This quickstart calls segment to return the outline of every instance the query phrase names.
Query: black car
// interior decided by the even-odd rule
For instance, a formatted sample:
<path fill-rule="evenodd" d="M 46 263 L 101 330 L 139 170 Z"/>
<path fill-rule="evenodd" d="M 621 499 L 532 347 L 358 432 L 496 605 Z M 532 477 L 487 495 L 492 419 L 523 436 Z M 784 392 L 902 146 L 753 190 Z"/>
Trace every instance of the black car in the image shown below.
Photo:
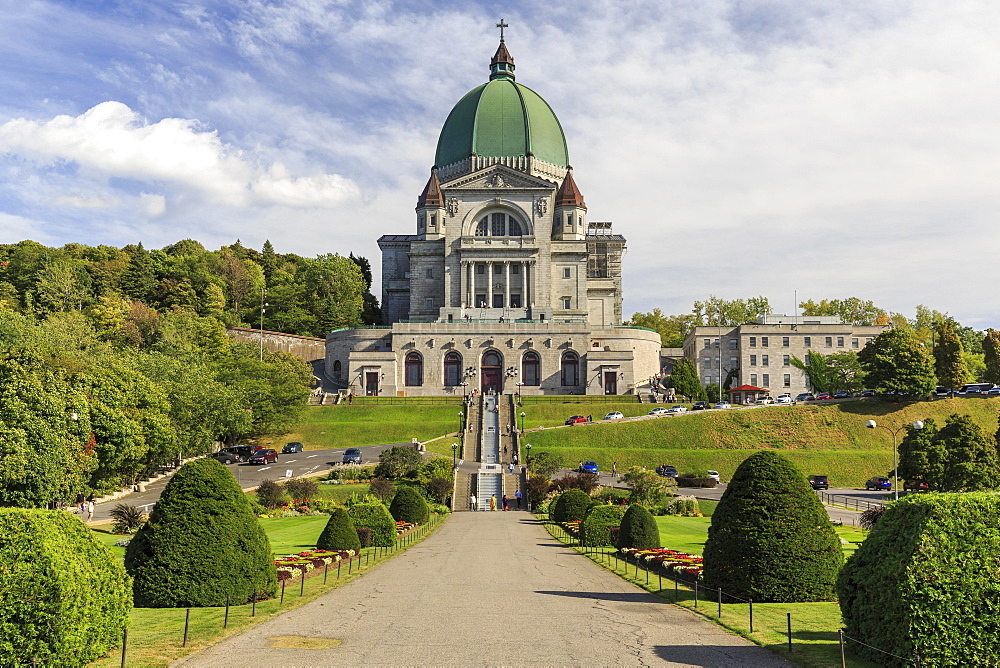
<path fill-rule="evenodd" d="M 829 486 L 828 477 L 824 475 L 809 475 L 809 481 L 814 490 L 828 490 Z"/>
<path fill-rule="evenodd" d="M 707 401 L 698 401 L 693 405 L 691 409 L 692 411 L 703 410 L 707 410 L 711 407 Z"/>
<path fill-rule="evenodd" d="M 660 475 L 664 477 L 678 478 L 679 474 L 674 465 L 664 464 L 659 467 L 657 467 L 656 472 Z"/>
<path fill-rule="evenodd" d="M 285 445 L 282 449 L 282 454 L 288 454 L 300 452 L 304 452 L 304 447 L 302 443 L 298 442 L 290 442 Z"/>
<path fill-rule="evenodd" d="M 229 464 L 243 462 L 247 461 L 257 450 L 262 449 L 258 446 L 232 446 L 221 449 L 219 452 L 213 453 L 209 456 L 225 464 Z"/>

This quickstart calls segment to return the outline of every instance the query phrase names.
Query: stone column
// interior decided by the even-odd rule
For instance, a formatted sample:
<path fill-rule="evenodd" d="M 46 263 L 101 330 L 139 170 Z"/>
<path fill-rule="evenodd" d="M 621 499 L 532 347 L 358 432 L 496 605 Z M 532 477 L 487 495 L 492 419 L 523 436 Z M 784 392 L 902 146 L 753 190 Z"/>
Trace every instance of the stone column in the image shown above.
<path fill-rule="evenodd" d="M 474 283 L 474 271 L 475 263 L 471 261 L 465 261 L 466 269 L 465 288 L 464 292 L 465 296 L 465 304 L 467 308 L 471 308 L 474 290 L 473 281 Z"/>
<path fill-rule="evenodd" d="M 505 275 L 504 280 L 504 308 L 509 308 L 510 304 L 510 261 L 504 261 L 504 271 Z"/>
<path fill-rule="evenodd" d="M 486 308 L 492 308 L 492 292 L 493 288 L 492 285 L 493 267 L 494 261 L 488 261 L 485 263 L 486 267 L 486 279 L 487 277 L 486 286 Z"/>

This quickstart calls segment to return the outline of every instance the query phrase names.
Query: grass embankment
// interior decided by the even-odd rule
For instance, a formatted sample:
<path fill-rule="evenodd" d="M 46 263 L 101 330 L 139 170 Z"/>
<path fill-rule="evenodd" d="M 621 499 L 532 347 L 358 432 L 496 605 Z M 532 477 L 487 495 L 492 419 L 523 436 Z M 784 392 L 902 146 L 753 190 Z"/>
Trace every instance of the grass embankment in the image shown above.
<path fill-rule="evenodd" d="M 632 422 L 599 423 L 525 433 L 524 442 L 533 444 L 535 454 L 549 449 L 568 463 L 593 459 L 606 469 L 615 461 L 620 469 L 632 465 L 654 467 L 667 462 L 684 471 L 720 470 L 725 481 L 754 449 L 779 448 L 806 474 L 826 474 L 834 486 L 862 486 L 869 477 L 885 474 L 892 466 L 892 435 L 886 430 L 865 428 L 868 419 L 893 427 L 932 417 L 940 426 L 951 413 L 968 414 L 991 434 L 996 431 L 1000 398 L 956 398 L 927 402 L 896 403 L 868 400 L 819 405 L 766 406 L 745 410 L 708 411 Z M 652 405 L 557 404 L 524 406 L 526 428 L 561 425 L 567 416 L 598 408 L 601 416 L 611 410 L 621 410 L 626 416 L 648 413 Z"/>
<path fill-rule="evenodd" d="M 837 630 L 843 627 L 839 604 L 835 602 L 793 603 L 753 603 L 753 633 L 749 632 L 749 604 L 723 601 L 721 618 L 718 613 L 717 592 L 700 591 L 696 605 L 694 589 L 683 585 L 674 586 L 674 582 L 666 577 L 660 579 L 656 574 L 614 558 L 612 548 L 602 548 L 586 553 L 587 557 L 636 585 L 660 597 L 667 603 L 674 603 L 692 610 L 745 638 L 770 649 L 795 664 L 812 668 L 835 668 L 841 665 Z M 660 529 L 661 543 L 665 547 L 697 555 L 703 554 L 703 549 L 711 519 L 664 516 L 655 518 Z M 850 543 L 844 547 L 845 557 L 854 551 L 864 539 L 865 533 L 846 527 L 837 527 L 837 533 Z M 848 656 L 846 665 L 856 668 L 873 668 L 876 664 Z M 793 653 L 788 652 L 787 625 L 789 612 L 792 618 Z M 551 534 L 567 543 L 565 534 L 552 524 L 546 524 Z"/>
<path fill-rule="evenodd" d="M 297 441 L 303 443 L 308 450 L 326 449 L 395 443 L 409 443 L 414 438 L 424 441 L 457 432 L 459 428 L 459 412 L 463 409 L 460 398 L 452 404 L 438 405 L 415 404 L 411 405 L 359 405 L 309 406 L 297 425 L 286 435 L 261 439 L 262 446 L 279 448 L 285 443 Z M 447 455 L 451 454 L 450 446 L 451 440 L 446 443 Z"/>
<path fill-rule="evenodd" d="M 330 568 L 325 585 L 323 575 L 319 574 L 302 580 L 293 580 L 287 585 L 283 604 L 279 598 L 256 603 L 255 615 L 252 605 L 232 606 L 229 611 L 228 628 L 223 628 L 225 608 L 195 608 L 191 610 L 187 646 L 183 648 L 185 610 L 181 608 L 134 608 L 131 613 L 126 665 L 135 667 L 166 666 L 203 648 L 240 633 L 259 623 L 307 603 L 355 578 L 398 553 L 390 549 L 388 554 L 369 548 L 362 551 L 361 558 L 352 562 L 349 575 L 347 565 L 343 565 L 339 574 L 335 567 Z M 328 516 L 261 519 L 276 555 L 283 556 L 314 547 Z M 121 666 L 121 652 L 119 647 L 107 657 L 89 665 L 101 668 Z M 93 528 L 99 540 L 110 546 L 121 537 L 109 533 L 110 525 Z M 425 532 L 414 536 L 413 544 L 419 542 L 437 526 L 434 515 Z M 122 559 L 125 548 L 112 547 Z"/>

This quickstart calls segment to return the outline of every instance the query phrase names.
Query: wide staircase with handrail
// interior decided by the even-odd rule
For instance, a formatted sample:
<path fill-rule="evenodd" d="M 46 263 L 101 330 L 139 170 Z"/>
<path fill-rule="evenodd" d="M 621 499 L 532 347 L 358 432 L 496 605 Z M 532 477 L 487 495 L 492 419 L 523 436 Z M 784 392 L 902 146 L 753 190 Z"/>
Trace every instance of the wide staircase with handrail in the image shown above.
<path fill-rule="evenodd" d="M 468 501 L 471 494 L 476 494 L 478 510 L 490 510 L 490 498 L 495 495 L 498 509 L 502 509 L 502 498 L 506 494 L 509 500 L 509 509 L 517 510 L 516 493 L 525 494 L 525 482 L 520 465 L 512 465 L 520 459 L 516 456 L 516 439 L 513 416 L 515 415 L 511 397 L 500 395 L 480 395 L 465 407 L 469 419 L 464 438 L 464 460 L 456 469 L 453 509 L 458 512 L 470 510 Z"/>

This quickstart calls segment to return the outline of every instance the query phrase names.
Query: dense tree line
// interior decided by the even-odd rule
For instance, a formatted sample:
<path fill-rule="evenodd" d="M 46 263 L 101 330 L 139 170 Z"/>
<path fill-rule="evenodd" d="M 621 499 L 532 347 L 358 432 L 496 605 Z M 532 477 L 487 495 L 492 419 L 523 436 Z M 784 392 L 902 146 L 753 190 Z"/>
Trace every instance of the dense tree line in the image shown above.
<path fill-rule="evenodd" d="M 140 244 L 117 247 L 70 244 L 53 249 L 29 240 L 0 246 L 0 309 L 43 317 L 51 313 L 78 311 L 95 315 L 103 325 L 120 325 L 118 336 L 140 344 L 144 342 L 143 312 L 180 309 L 216 319 L 226 325 L 260 327 L 262 305 L 266 302 L 264 329 L 309 336 L 323 336 L 333 329 L 381 322 L 378 303 L 370 291 L 373 278 L 367 258 L 326 254 L 312 258 L 277 253 L 268 241 L 259 252 L 239 242 L 208 252 L 198 241 L 186 239 L 159 250 L 147 250 Z"/>
<path fill-rule="evenodd" d="M 257 347 L 229 339 L 221 320 L 177 307 L 163 314 L 135 301 L 121 318 L 108 318 L 99 308 L 49 313 L 43 317 L 0 310 L 0 506 L 42 507 L 56 500 L 71 498 L 78 490 L 114 490 L 180 457 L 209 452 L 216 440 L 230 441 L 284 430 L 304 406 L 311 374 L 304 362 L 283 353 L 259 353 Z"/>

